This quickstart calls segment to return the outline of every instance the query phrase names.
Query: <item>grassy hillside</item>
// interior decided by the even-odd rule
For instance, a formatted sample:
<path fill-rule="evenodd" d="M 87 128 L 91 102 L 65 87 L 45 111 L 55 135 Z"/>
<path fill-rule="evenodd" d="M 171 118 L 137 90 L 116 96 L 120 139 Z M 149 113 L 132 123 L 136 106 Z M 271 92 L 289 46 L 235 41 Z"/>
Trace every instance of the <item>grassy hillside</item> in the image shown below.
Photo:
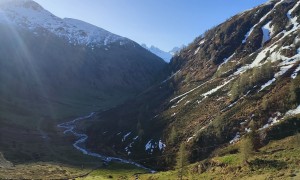
<path fill-rule="evenodd" d="M 300 159 L 298 155 L 300 153 L 299 138 L 299 134 L 279 140 L 272 141 L 267 145 L 261 148 L 250 157 L 249 164 L 244 164 L 242 155 L 239 150 L 242 142 L 229 146 L 225 148 L 216 150 L 214 156 L 186 167 L 186 173 L 182 179 L 247 179 L 251 180 L 276 179 L 300 179 L 300 174 L 299 167 L 300 163 Z M 179 179 L 180 175 L 179 170 L 163 172 L 152 175 L 141 175 L 140 179 L 150 180 L 159 179 L 163 180 L 172 179 Z"/>

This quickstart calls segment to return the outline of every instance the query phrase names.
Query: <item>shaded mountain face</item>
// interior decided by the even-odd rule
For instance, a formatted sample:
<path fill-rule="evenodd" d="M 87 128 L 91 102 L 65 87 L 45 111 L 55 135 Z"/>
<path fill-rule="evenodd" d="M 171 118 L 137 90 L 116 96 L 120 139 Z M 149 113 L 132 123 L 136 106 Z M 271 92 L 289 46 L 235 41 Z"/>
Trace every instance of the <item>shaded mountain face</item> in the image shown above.
<path fill-rule="evenodd" d="M 31 0 L 12 0 L 0 2 L 0 35 L 1 39 L 0 50 L 0 116 L 3 121 L 14 119 L 23 119 L 44 116 L 50 118 L 58 118 L 80 114 L 99 109 L 111 107 L 121 103 L 125 100 L 149 87 L 156 79 L 166 63 L 136 43 L 126 38 L 111 33 L 103 29 L 75 19 L 61 19 L 55 16 Z M 22 125 L 25 120 L 17 122 Z"/>
<path fill-rule="evenodd" d="M 237 142 L 239 138 L 251 131 L 250 122 L 254 122 L 260 134 L 260 145 L 263 145 L 275 137 L 269 135 L 275 132 L 288 130 L 293 131 L 299 129 L 299 121 L 293 116 L 299 112 L 299 85 L 300 79 L 298 75 L 300 58 L 300 2 L 291 0 L 278 0 L 268 2 L 252 9 L 236 15 L 198 37 L 189 45 L 172 58 L 169 68 L 170 73 L 169 77 L 154 86 L 146 92 L 136 97 L 125 105 L 100 113 L 98 119 L 87 131 L 90 137 L 86 145 L 94 151 L 102 152 L 105 146 L 105 153 L 116 154 L 139 160 L 143 159 L 142 163 L 146 163 L 160 167 L 169 167 L 175 164 L 175 155 L 181 143 L 186 143 L 189 150 L 190 162 L 200 160 L 210 155 L 219 146 Z"/>

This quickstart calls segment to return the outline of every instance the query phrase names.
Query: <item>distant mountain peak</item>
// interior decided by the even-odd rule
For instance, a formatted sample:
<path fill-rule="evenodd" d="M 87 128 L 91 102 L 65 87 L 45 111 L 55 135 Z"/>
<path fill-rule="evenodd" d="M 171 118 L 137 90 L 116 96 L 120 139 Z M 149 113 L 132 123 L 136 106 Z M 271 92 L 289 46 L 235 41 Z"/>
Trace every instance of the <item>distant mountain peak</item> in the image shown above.
<path fill-rule="evenodd" d="M 166 62 L 170 62 L 171 58 L 184 47 L 185 47 L 183 44 L 181 48 L 177 47 L 172 48 L 172 50 L 168 52 L 164 51 L 153 45 L 152 45 L 149 47 L 145 44 L 144 43 L 140 45 L 143 47 L 154 54 L 161 58 Z"/>
<path fill-rule="evenodd" d="M 181 52 L 179 51 L 187 46 L 183 45 L 179 47 L 175 47 L 170 51 L 169 52 L 173 57 L 175 54 Z"/>
<path fill-rule="evenodd" d="M 35 2 L 31 0 L 1 0 L 0 3 L 1 6 L 17 6 L 21 7 L 30 8 L 36 10 L 44 10 L 44 8 L 42 6 Z"/>
<path fill-rule="evenodd" d="M 172 55 L 171 54 L 160 49 L 152 45 L 149 47 L 145 44 L 141 44 L 142 48 L 143 47 L 152 53 L 163 59 L 166 62 L 170 62 L 170 61 L 172 57 Z"/>
<path fill-rule="evenodd" d="M 34 32 L 41 29 L 45 30 L 65 39 L 70 43 L 75 45 L 79 44 L 93 47 L 96 46 L 105 46 L 117 42 L 121 42 L 118 44 L 123 45 L 129 42 L 129 40 L 123 37 L 116 35 L 96 26 L 90 24 L 82 21 L 68 18 L 62 19 L 54 15 L 46 10 L 41 6 L 37 3 L 31 0 L 6 0 L 0 2 L 0 23 L 11 24 L 21 26 Z"/>

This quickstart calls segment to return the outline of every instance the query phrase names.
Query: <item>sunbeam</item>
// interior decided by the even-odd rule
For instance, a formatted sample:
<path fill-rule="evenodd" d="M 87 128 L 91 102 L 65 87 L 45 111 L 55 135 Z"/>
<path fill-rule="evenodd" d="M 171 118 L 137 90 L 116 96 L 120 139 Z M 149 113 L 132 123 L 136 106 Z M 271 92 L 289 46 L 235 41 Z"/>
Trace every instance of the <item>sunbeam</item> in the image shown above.
<path fill-rule="evenodd" d="M 55 117 L 56 112 L 53 110 L 52 105 L 49 101 L 50 97 L 48 95 L 45 82 L 40 78 L 41 68 L 40 70 L 37 64 L 36 65 L 37 60 L 32 54 L 31 50 L 29 50 L 27 42 L 26 43 L 23 36 L 27 33 L 22 32 L 22 36 L 20 31 L 20 27 L 16 27 L 19 26 L 15 24 L 7 17 L 2 15 L 1 17 L 4 17 L 4 23 L 6 27 L 9 31 L 11 35 L 10 40 L 11 38 L 11 40 L 16 46 L 14 50 L 15 66 L 17 66 L 18 72 L 19 70 L 18 74 L 23 74 L 21 73 L 26 72 L 26 74 L 30 74 L 32 75 L 31 84 L 33 86 L 35 85 L 34 89 L 38 90 L 36 96 L 40 99 L 37 101 L 43 101 L 47 103 L 45 106 L 39 107 L 41 108 L 45 108 L 46 112 L 48 112 L 48 113 L 44 115 L 49 115 L 53 117 Z M 38 113 L 35 115 L 43 116 L 43 115 Z M 46 45 L 40 44 L 38 46 L 44 46 Z M 21 29 L 21 31 L 26 31 L 25 29 Z M 20 79 L 25 78 L 23 77 L 19 77 Z M 0 9 L 0 13 L 3 13 Z M 2 59 L 3 62 L 6 59 Z M 38 59 L 41 61 L 44 59 Z M 33 104 L 37 102 L 32 102 Z M 35 112 L 37 111 L 32 111 Z"/>

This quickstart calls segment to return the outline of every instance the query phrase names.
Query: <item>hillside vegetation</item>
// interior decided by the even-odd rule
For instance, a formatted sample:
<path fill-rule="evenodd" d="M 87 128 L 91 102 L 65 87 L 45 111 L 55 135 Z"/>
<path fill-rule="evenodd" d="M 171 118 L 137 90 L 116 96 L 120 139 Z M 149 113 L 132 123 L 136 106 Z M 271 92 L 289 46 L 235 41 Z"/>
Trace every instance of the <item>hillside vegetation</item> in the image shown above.
<path fill-rule="evenodd" d="M 95 152 L 102 152 L 130 158 L 147 165 L 156 167 L 163 170 L 169 170 L 176 167 L 176 155 L 182 144 L 185 144 L 188 155 L 188 163 L 194 163 L 209 158 L 214 150 L 227 145 L 237 143 L 241 137 L 247 137 L 252 130 L 259 130 L 257 149 L 267 145 L 272 138 L 269 134 L 287 129 L 295 132 L 300 128 L 296 119 L 293 125 L 280 125 L 287 117 L 298 113 L 299 107 L 299 65 L 300 55 L 298 50 L 300 45 L 299 16 L 300 6 L 298 1 L 269 1 L 269 2 L 234 16 L 198 37 L 189 45 L 172 58 L 169 67 L 170 74 L 168 78 L 121 106 L 99 114 L 94 123 L 86 124 L 89 137 L 87 146 Z M 104 152 L 102 147 L 106 147 Z"/>
<path fill-rule="evenodd" d="M 76 123 L 76 131 L 86 134 L 87 138 L 83 146 L 91 152 L 131 160 L 158 172 L 152 174 L 145 170 L 122 164 L 107 164 L 96 158 L 85 156 L 70 145 L 78 139 L 72 135 L 65 136 L 57 126 L 58 122 L 72 120 L 73 116 L 66 119 L 38 116 L 32 124 L 10 124 L 8 116 L 1 119 L 0 138 L 12 140 L 0 142 L 1 151 L 6 159 L 2 163 L 11 168 L 22 168 L 23 163 L 50 162 L 53 157 L 55 169 L 60 162 L 73 175 L 79 172 L 90 172 L 78 179 L 133 179 L 137 178 L 150 180 L 161 179 L 300 179 L 299 171 L 300 93 L 300 1 L 292 0 L 273 0 L 236 15 L 207 31 L 198 37 L 174 56 L 168 66 L 164 68 L 164 64 L 149 52 L 139 51 L 139 46 L 127 46 L 123 50 L 118 43 L 110 48 L 127 55 L 111 53 L 112 57 L 128 57 L 135 63 L 125 67 L 126 75 L 117 71 L 119 66 L 110 66 L 110 62 L 102 53 L 107 50 L 101 49 L 91 57 L 91 51 L 81 47 L 71 47 L 64 53 L 71 53 L 70 57 L 74 58 L 74 68 L 85 67 L 68 75 L 65 82 L 56 77 L 47 79 L 55 85 L 53 91 L 56 98 L 60 99 L 59 104 L 63 102 L 86 102 L 93 107 L 88 109 L 99 109 L 91 119 Z M 33 96 L 39 89 L 31 90 L 29 85 L 25 100 L 29 99 L 40 102 L 41 98 Z M 103 63 L 107 63 L 109 67 L 103 69 L 103 74 L 98 72 L 97 67 L 103 66 L 96 58 L 104 57 Z M 17 143 L 21 133 L 27 135 L 29 131 L 40 135 L 23 137 L 25 144 Z M 81 61 L 76 53 L 72 56 L 73 49 L 77 52 L 84 51 L 84 55 L 89 61 Z M 156 60 L 150 65 L 144 65 L 140 68 L 142 58 L 148 63 L 152 59 Z M 104 80 L 99 80 L 112 70 L 117 70 Z M 117 58 L 115 61 L 123 65 L 128 62 Z M 18 90 L 12 88 L 11 92 L 23 96 Z M 63 115 L 68 112 L 67 108 L 62 111 Z M 55 74 L 65 73 L 62 69 Z M 62 95 L 59 90 L 67 90 Z M 28 113 L 21 108 L 20 113 Z M 30 142 L 43 142 L 38 145 Z M 76 111 L 71 106 L 70 112 Z M 125 53 L 131 49 L 130 55 Z M 41 67 L 49 65 L 41 63 Z M 132 71 L 132 67 L 140 71 Z M 67 80 L 75 78 L 75 82 Z M 102 84 L 107 84 L 103 90 Z M 74 115 L 86 109 L 79 110 Z M 55 66 L 49 70 L 56 70 Z M 118 81 L 111 82 L 111 78 Z M 13 86 L 10 81 L 5 82 Z M 64 59 L 58 59 L 65 63 Z M 8 95 L 11 91 L 5 91 Z M 10 103 L 15 101 L 13 97 Z M 36 76 L 31 75 L 29 79 Z M 11 163 L 18 166 L 13 167 Z"/>

